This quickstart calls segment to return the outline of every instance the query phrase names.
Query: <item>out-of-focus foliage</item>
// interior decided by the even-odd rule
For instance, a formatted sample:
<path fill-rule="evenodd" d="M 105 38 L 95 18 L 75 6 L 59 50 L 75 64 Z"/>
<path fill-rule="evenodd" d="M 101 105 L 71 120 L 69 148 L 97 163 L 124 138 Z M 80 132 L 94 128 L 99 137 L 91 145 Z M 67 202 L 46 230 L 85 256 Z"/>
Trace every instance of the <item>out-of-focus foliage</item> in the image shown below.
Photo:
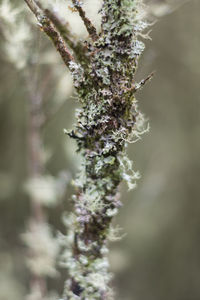
<path fill-rule="evenodd" d="M 34 254 L 27 259 L 27 264 L 32 272 L 44 276 L 48 276 L 53 277 L 57 273 L 55 267 L 55 263 L 57 255 L 59 250 L 59 246 L 52 237 L 52 234 L 47 224 L 46 225 L 42 224 L 38 224 L 33 221 L 29 225 L 29 231 L 21 236 L 27 246 L 31 247 L 33 253 Z"/>
<path fill-rule="evenodd" d="M 151 129 L 141 142 L 131 145 L 130 154 L 142 176 L 135 191 L 122 194 L 124 204 L 117 222 L 124 230 L 113 229 L 111 240 L 123 235 L 123 231 L 128 234 L 121 240 L 115 243 L 111 254 L 112 268 L 117 274 L 114 282 L 118 290 L 117 299 L 130 300 L 199 300 L 200 296 L 199 278 L 200 274 L 200 248 L 199 233 L 200 229 L 199 178 L 200 166 L 199 159 L 200 145 L 199 138 L 200 130 L 199 115 L 200 108 L 199 87 L 200 65 L 199 53 L 200 41 L 199 37 L 200 25 L 199 17 L 200 5 L 199 0 L 194 0 L 185 4 L 171 14 L 164 8 L 168 7 L 169 1 L 155 1 L 151 9 L 157 17 L 164 16 L 153 26 L 151 36 L 153 40 L 149 45 L 143 57 L 138 75 L 139 79 L 153 70 L 156 70 L 155 78 L 138 96 L 140 105 L 150 121 Z M 20 237 L 24 230 L 30 209 L 27 195 L 24 190 L 24 182 L 27 176 L 27 145 L 26 141 L 27 127 L 27 97 L 24 81 L 20 78 L 21 70 L 17 71 L 5 58 L 4 40 L 2 36 L 0 44 L 1 51 L 0 60 L 1 65 L 0 74 L 0 249 L 0 300 L 21 300 L 28 291 L 27 269 L 24 262 L 25 250 Z M 78 161 L 71 141 L 67 141 L 63 134 L 63 128 L 71 127 L 73 121 L 74 107 L 78 104 L 70 97 L 44 128 L 43 135 L 46 148 L 52 152 L 47 162 L 47 169 L 50 174 L 56 175 L 62 170 L 66 168 L 74 174 L 75 165 Z M 53 80 L 60 78 L 56 87 L 48 86 L 46 109 L 50 110 L 50 103 L 64 102 L 71 92 L 71 80 L 64 70 L 58 56 L 52 48 L 50 42 L 34 27 L 31 31 L 36 37 L 36 42 L 30 50 L 35 53 L 35 63 L 33 68 L 40 81 L 44 70 L 48 73 L 52 72 Z M 60 202 L 57 207 L 47 208 L 51 225 L 62 231 L 60 216 L 65 207 L 70 210 L 70 189 L 65 197 L 65 203 Z M 64 276 L 48 282 L 50 288 L 61 292 Z M 77 24 L 75 20 L 72 27 L 77 35 L 82 34 Z M 38 67 L 37 57 L 43 67 Z M 51 61 L 51 67 L 47 66 Z"/>
<path fill-rule="evenodd" d="M 4 57 L 16 66 L 16 68 L 21 69 L 25 67 L 28 63 L 29 56 L 28 53 L 32 38 L 33 38 L 29 24 L 25 23 L 25 21 L 21 19 L 24 14 L 23 7 L 19 7 L 13 6 L 9 0 L 3 0 L 0 7 L 1 32 L 4 36 Z"/>
<path fill-rule="evenodd" d="M 147 4 L 147 9 L 149 13 L 150 14 L 158 18 L 162 17 L 171 13 L 177 9 L 185 3 L 191 0 L 145 0 Z"/>
<path fill-rule="evenodd" d="M 27 194 L 43 205 L 48 207 L 49 206 L 53 206 L 57 205 L 58 201 L 62 199 L 63 195 L 65 192 L 66 185 L 69 181 L 69 177 L 68 174 L 63 172 L 56 178 L 52 176 L 49 175 L 35 178 L 31 178 L 26 181 L 25 184 L 24 188 Z"/>

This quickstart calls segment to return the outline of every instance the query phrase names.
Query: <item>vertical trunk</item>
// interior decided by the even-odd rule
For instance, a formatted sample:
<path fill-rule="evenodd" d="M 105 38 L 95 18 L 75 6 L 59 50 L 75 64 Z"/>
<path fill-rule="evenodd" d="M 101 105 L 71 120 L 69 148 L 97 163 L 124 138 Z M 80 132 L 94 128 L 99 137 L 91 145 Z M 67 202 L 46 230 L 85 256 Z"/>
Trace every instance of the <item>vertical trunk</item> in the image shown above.
<path fill-rule="evenodd" d="M 77 49 L 77 44 L 72 42 L 66 25 L 53 10 L 51 11 L 38 0 L 24 0 L 27 4 L 39 22 L 42 29 L 49 36 L 60 55 L 73 76 L 74 84 L 81 107 L 77 114 L 77 122 L 73 131 L 66 133 L 77 142 L 77 150 L 82 158 L 80 172 L 74 182 L 76 192 L 73 198 L 75 210 L 73 214 L 65 220 L 69 228 L 66 240 L 66 247 L 64 263 L 68 269 L 69 274 L 64 293 L 64 299 L 97 300 L 112 299 L 112 292 L 109 286 L 111 278 L 107 256 L 108 251 L 107 246 L 111 223 L 113 218 L 117 213 L 120 206 L 118 187 L 122 180 L 127 181 L 129 188 L 134 187 L 139 175 L 132 170 L 132 164 L 125 153 L 128 142 L 135 142 L 144 131 L 143 117 L 137 108 L 135 93 L 151 76 L 137 84 L 134 79 L 139 57 L 144 49 L 144 44 L 138 39 L 148 24 L 143 21 L 144 11 L 141 0 L 104 0 L 101 11 L 102 18 L 101 31 L 99 35 L 82 7 L 82 1 L 72 0 L 72 10 L 78 12 L 89 34 L 89 39 L 83 44 L 80 40 L 81 47 Z M 83 55 L 78 54 L 80 48 Z"/>
<path fill-rule="evenodd" d="M 79 98 L 82 103 L 82 107 L 77 116 L 77 124 L 74 130 L 67 134 L 77 141 L 78 150 L 82 157 L 81 171 L 75 182 L 76 193 L 73 198 L 75 205 L 75 213 L 70 220 L 70 230 L 67 241 L 68 250 L 66 263 L 71 279 L 67 281 L 65 295 L 66 299 L 112 299 L 112 294 L 109 284 L 111 277 L 109 270 L 109 264 L 106 256 L 108 251 L 107 246 L 111 221 L 117 213 L 120 206 L 118 187 L 120 182 L 125 178 L 131 186 L 139 174 L 132 172 L 131 175 L 128 171 L 131 167 L 131 163 L 127 158 L 125 153 L 127 142 L 139 136 L 137 120 L 142 116 L 137 110 L 135 95 L 136 87 L 134 77 L 139 57 L 144 48 L 144 44 L 136 39 L 138 35 L 147 25 L 138 17 L 140 1 L 124 0 L 110 0 L 104 2 L 102 10 L 102 32 L 92 45 L 87 43 L 90 61 L 83 73 L 80 66 L 71 62 L 71 69 Z M 69 247 L 69 239 L 71 244 Z"/>

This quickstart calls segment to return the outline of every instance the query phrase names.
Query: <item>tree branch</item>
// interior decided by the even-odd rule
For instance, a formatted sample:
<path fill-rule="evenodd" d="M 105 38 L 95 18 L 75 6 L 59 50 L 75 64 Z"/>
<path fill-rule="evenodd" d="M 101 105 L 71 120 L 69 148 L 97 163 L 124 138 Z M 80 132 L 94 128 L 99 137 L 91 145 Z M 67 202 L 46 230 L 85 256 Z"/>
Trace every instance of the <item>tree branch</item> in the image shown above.
<path fill-rule="evenodd" d="M 134 88 L 134 90 L 135 92 L 142 88 L 146 83 L 152 79 L 155 73 L 156 72 L 152 72 L 152 73 L 148 75 L 145 79 L 141 80 Z"/>
<path fill-rule="evenodd" d="M 92 23 L 86 16 L 85 12 L 82 7 L 79 0 L 72 0 L 72 2 L 74 6 L 77 10 L 80 16 L 83 21 L 86 28 L 89 34 L 93 41 L 97 40 L 98 36 L 96 30 L 96 29 Z"/>
<path fill-rule="evenodd" d="M 128 158 L 126 154 L 127 143 L 137 140 L 141 134 L 145 132 L 144 118 L 138 109 L 135 99 L 134 92 L 145 84 L 153 76 L 150 75 L 135 86 L 135 72 L 138 65 L 138 60 L 144 49 L 144 45 L 138 38 L 146 27 L 146 21 L 141 18 L 139 11 L 141 0 L 104 0 L 101 11 L 102 19 L 102 39 L 99 39 L 95 28 L 87 17 L 81 6 L 80 0 L 72 0 L 73 6 L 79 13 L 93 42 L 92 48 L 88 44 L 88 63 L 82 67 L 74 63 L 70 66 L 78 98 L 82 105 L 77 114 L 77 121 L 74 129 L 70 132 L 64 131 L 67 135 L 76 140 L 77 150 L 82 155 L 82 161 L 80 165 L 80 171 L 73 183 L 76 191 L 73 196 L 74 208 L 74 213 L 65 219 L 68 230 L 68 234 L 65 239 L 66 245 L 63 264 L 68 268 L 69 279 L 66 283 L 63 299 L 94 299 L 103 300 L 112 298 L 112 292 L 110 288 L 111 277 L 107 255 L 108 251 L 107 246 L 109 238 L 113 231 L 111 224 L 121 205 L 119 198 L 119 185 L 122 180 L 126 181 L 129 189 L 135 188 L 135 182 L 139 177 L 138 173 L 132 170 L 132 163 Z M 55 28 L 56 34 L 64 34 L 57 19 L 47 16 L 44 11 L 43 20 L 38 19 L 44 31 L 47 21 Z M 25 0 L 36 4 L 40 0 Z"/>
<path fill-rule="evenodd" d="M 25 1 L 27 5 L 36 17 L 37 18 L 39 18 L 41 15 L 40 9 L 39 9 L 37 5 L 36 5 L 34 0 L 23 0 Z"/>
<path fill-rule="evenodd" d="M 54 25 L 61 35 L 68 46 L 72 49 L 78 60 L 80 62 L 84 60 L 87 60 L 87 58 L 85 54 L 85 50 L 84 46 L 79 40 L 78 44 L 71 40 L 69 30 L 68 30 L 66 22 L 65 22 L 57 15 L 54 12 L 47 8 L 44 8 L 38 0 L 36 0 L 36 2 L 38 6 L 45 14 L 50 20 Z"/>
<path fill-rule="evenodd" d="M 45 32 L 49 37 L 52 41 L 55 47 L 60 54 L 66 66 L 69 67 L 69 62 L 74 61 L 74 57 L 72 56 L 70 52 L 67 48 L 65 43 L 63 39 L 50 20 L 41 10 L 34 0 L 24 0 L 30 9 L 36 17 L 39 23 L 41 30 Z"/>

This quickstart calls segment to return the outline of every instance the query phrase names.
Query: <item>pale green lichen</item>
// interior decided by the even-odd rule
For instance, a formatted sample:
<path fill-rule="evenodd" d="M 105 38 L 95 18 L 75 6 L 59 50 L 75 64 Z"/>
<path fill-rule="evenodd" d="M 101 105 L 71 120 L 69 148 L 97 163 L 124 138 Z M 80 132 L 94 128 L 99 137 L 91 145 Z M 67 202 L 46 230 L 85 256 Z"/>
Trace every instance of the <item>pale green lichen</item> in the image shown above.
<path fill-rule="evenodd" d="M 104 2 L 101 10 L 102 20 L 102 30 L 96 40 L 92 42 L 86 42 L 88 52 L 89 64 L 82 69 L 74 63 L 70 64 L 76 92 L 82 106 L 76 113 L 77 123 L 73 131 L 66 133 L 77 141 L 78 150 L 83 158 L 79 174 L 73 184 L 77 191 L 73 198 L 75 206 L 75 214 L 69 229 L 64 252 L 64 265 L 68 268 L 70 279 L 66 282 L 65 299 L 108 299 L 110 292 L 109 283 L 111 278 L 107 257 L 107 241 L 117 239 L 116 232 L 111 226 L 112 218 L 116 215 L 121 204 L 119 200 L 118 187 L 122 180 L 126 181 L 129 189 L 134 188 L 140 176 L 138 172 L 133 171 L 132 164 L 125 153 L 128 142 L 135 142 L 146 130 L 144 116 L 139 112 L 134 94 L 137 85 L 134 80 L 134 76 L 138 63 L 138 59 L 144 49 L 144 43 L 137 39 L 148 25 L 142 18 L 142 1 L 136 0 L 108 0 Z"/>
<path fill-rule="evenodd" d="M 41 25 L 43 29 L 53 42 L 71 72 L 77 97 L 81 107 L 76 113 L 77 121 L 73 130 L 64 132 L 77 142 L 77 151 L 81 156 L 80 171 L 74 181 L 75 193 L 72 198 L 75 209 L 74 214 L 64 220 L 69 230 L 67 236 L 61 238 L 64 249 L 62 259 L 62 265 L 68 269 L 69 278 L 66 283 L 64 294 L 64 300 L 73 300 L 77 299 L 84 300 L 107 300 L 113 297 L 110 287 L 110 281 L 112 277 L 109 271 L 109 263 L 107 257 L 107 245 L 109 238 L 114 239 L 115 232 L 111 224 L 113 218 L 118 212 L 121 205 L 118 188 L 121 181 L 126 181 L 129 189 L 134 188 L 140 173 L 132 171 L 132 163 L 125 154 L 128 143 L 137 141 L 146 129 L 143 115 L 138 110 L 135 92 L 145 84 L 146 80 L 136 84 L 135 77 L 139 58 L 144 49 L 144 44 L 140 39 L 149 24 L 143 20 L 144 14 L 144 8 L 141 0 L 104 0 L 100 11 L 101 17 L 101 28 L 99 33 L 84 12 L 82 2 L 78 0 L 73 0 L 71 9 L 80 15 L 89 35 L 88 39 L 84 43 L 68 40 L 72 37 L 66 36 L 68 32 L 61 21 L 55 19 L 54 11 L 49 13 L 39 5 L 40 13 L 35 7 L 31 10 L 38 16 L 43 18 Z M 26 0 L 31 8 L 33 3 L 31 0 Z M 69 51 L 65 46 L 64 41 L 69 45 Z M 77 51 L 77 45 L 81 51 Z"/>

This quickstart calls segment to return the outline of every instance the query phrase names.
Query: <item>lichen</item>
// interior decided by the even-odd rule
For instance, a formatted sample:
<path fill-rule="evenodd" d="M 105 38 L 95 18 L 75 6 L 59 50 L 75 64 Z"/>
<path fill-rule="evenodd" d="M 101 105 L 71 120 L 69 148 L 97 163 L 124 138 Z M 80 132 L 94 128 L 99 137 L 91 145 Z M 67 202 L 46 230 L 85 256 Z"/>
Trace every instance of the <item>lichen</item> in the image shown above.
<path fill-rule="evenodd" d="M 128 158 L 126 152 L 128 144 L 136 142 L 144 132 L 149 129 L 145 125 L 145 119 L 138 109 L 135 93 L 153 76 L 151 75 L 139 83 L 135 83 L 135 75 L 138 65 L 138 61 L 145 47 L 141 37 L 149 36 L 143 32 L 149 25 L 144 19 L 144 7 L 141 0 L 104 0 L 100 11 L 101 17 L 101 31 L 96 30 L 83 8 L 82 2 L 78 0 L 73 0 L 70 9 L 81 17 L 89 35 L 88 39 L 83 43 L 72 40 L 68 30 L 56 14 L 41 5 L 38 0 L 25 0 L 39 21 L 42 20 L 41 26 L 59 52 L 64 62 L 71 72 L 77 97 L 81 106 L 76 112 L 76 123 L 73 129 L 69 131 L 65 130 L 66 134 L 77 142 L 77 151 L 82 159 L 79 172 L 73 182 L 75 193 L 72 198 L 74 205 L 74 213 L 64 220 L 68 230 L 67 236 L 60 236 L 63 246 L 62 265 L 68 269 L 69 278 L 66 283 L 63 299 L 68 300 L 78 299 L 83 300 L 93 299 L 105 300 L 113 298 L 110 282 L 112 277 L 109 271 L 109 263 L 107 257 L 109 239 L 119 239 L 115 236 L 118 231 L 112 228 L 112 219 L 118 212 L 121 205 L 119 198 L 119 185 L 123 180 L 127 182 L 129 190 L 134 188 L 140 175 L 132 169 L 132 163 Z"/>
<path fill-rule="evenodd" d="M 88 51 L 89 63 L 80 76 L 77 72 L 81 70 L 73 64 L 72 74 L 77 95 L 82 106 L 77 113 L 77 122 L 75 128 L 67 134 L 76 140 L 78 146 L 77 151 L 82 155 L 82 161 L 80 172 L 74 182 L 76 193 L 73 197 L 75 208 L 75 214 L 68 233 L 71 243 L 67 238 L 64 265 L 68 268 L 70 279 L 66 282 L 65 299 L 108 299 L 110 292 L 109 283 L 111 279 L 107 257 L 107 238 L 114 239 L 111 224 L 112 219 L 118 212 L 121 203 L 119 199 L 118 187 L 122 179 L 126 181 L 129 189 L 134 188 L 140 176 L 138 172 L 133 171 L 131 162 L 126 155 L 126 150 L 128 142 L 136 141 L 145 130 L 143 115 L 138 111 L 137 102 L 134 95 L 136 84 L 134 80 L 134 76 L 138 63 L 138 59 L 144 49 L 144 43 L 137 38 L 148 25 L 142 20 L 140 12 L 141 6 L 141 1 L 123 0 L 119 1 L 113 0 L 108 0 L 103 3 L 101 11 L 102 19 L 102 29 L 96 41 L 86 41 Z"/>

